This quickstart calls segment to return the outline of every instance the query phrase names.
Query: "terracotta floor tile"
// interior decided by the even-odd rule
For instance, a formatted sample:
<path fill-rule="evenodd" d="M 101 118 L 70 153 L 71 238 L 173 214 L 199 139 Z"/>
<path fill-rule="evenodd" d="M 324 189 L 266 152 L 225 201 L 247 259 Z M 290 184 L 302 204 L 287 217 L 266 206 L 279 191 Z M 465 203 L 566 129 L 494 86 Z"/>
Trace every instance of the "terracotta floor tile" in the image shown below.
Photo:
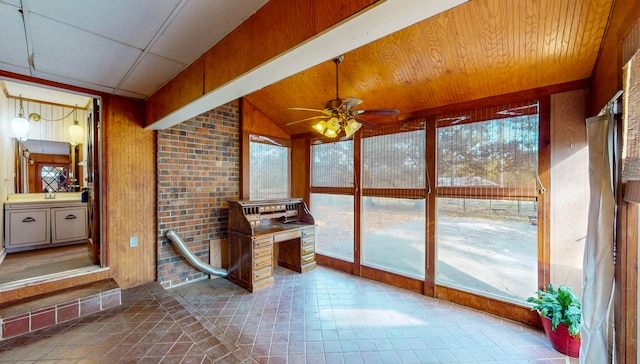
<path fill-rule="evenodd" d="M 300 274 L 280 268 L 275 269 L 276 280 L 273 286 L 251 293 L 223 279 L 204 280 L 167 290 L 155 282 L 120 292 L 120 296 L 106 297 L 123 301 L 121 305 L 28 334 L 0 341 L 0 363 L 10 363 L 20 360 L 40 362 L 71 361 L 79 363 L 283 363 L 419 363 L 462 362 L 510 363 L 516 361 L 540 361 L 565 363 L 567 359 L 549 346 L 542 332 L 504 319 L 322 267 Z M 88 340 L 97 340 L 95 345 L 87 345 Z"/>

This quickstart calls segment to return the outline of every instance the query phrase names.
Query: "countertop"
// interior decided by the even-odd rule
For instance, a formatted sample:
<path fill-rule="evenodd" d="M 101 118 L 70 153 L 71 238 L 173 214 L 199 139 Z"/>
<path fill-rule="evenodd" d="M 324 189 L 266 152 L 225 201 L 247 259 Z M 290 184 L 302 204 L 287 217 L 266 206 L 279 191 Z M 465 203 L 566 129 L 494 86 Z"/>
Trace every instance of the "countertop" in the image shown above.
<path fill-rule="evenodd" d="M 55 198 L 51 199 L 45 199 L 45 193 L 17 194 L 8 195 L 6 200 L 4 202 L 5 205 L 9 204 L 12 205 L 46 205 L 46 206 L 58 204 L 65 204 L 82 203 L 81 198 L 81 192 L 63 192 L 59 193 L 54 193 Z"/>

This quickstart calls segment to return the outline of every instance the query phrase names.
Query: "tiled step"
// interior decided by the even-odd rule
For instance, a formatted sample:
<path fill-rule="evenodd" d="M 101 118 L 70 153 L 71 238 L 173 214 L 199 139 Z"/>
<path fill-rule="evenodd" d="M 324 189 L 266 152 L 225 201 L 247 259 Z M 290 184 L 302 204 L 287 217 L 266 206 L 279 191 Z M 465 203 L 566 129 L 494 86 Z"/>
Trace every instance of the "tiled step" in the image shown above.
<path fill-rule="evenodd" d="M 0 304 L 0 340 L 18 336 L 73 319 L 118 306 L 121 302 L 120 286 L 111 278 L 101 280 L 26 298 Z"/>
<path fill-rule="evenodd" d="M 110 273 L 108 268 L 101 268 L 94 265 L 89 267 L 81 268 L 43 276 L 37 278 L 33 278 L 2 284 L 0 290 L 0 305 L 5 303 L 40 295 L 94 282 L 109 278 Z"/>

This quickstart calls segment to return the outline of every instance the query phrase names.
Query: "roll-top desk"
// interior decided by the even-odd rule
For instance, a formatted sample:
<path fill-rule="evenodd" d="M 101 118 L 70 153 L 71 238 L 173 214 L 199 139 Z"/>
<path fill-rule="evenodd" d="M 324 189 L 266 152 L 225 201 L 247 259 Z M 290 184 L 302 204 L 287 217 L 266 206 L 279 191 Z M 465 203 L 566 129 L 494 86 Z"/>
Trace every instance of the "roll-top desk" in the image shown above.
<path fill-rule="evenodd" d="M 229 201 L 228 272 L 228 280 L 252 292 L 274 284 L 274 279 L 272 273 L 274 264 L 302 273 L 315 268 L 315 227 L 314 220 L 301 198 L 291 199 L 256 201 Z"/>

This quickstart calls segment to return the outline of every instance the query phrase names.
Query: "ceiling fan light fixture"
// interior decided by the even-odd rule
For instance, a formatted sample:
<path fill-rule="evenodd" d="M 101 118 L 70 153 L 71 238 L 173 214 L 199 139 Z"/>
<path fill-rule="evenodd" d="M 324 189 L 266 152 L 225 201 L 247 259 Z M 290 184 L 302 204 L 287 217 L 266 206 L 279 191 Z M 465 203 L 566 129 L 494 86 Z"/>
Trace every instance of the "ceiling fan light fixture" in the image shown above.
<path fill-rule="evenodd" d="M 327 137 L 333 138 L 338 136 L 336 135 L 338 135 L 336 131 L 329 129 L 328 128 L 324 134 Z"/>
<path fill-rule="evenodd" d="M 313 129 L 320 133 L 320 134 L 324 134 L 325 130 L 327 129 L 325 121 L 319 121 L 319 122 L 314 125 L 313 124 Z"/>
<path fill-rule="evenodd" d="M 326 125 L 328 129 L 333 131 L 337 133 L 339 130 L 341 126 L 340 120 L 336 117 L 333 117 L 328 120 L 327 125 Z"/>
<path fill-rule="evenodd" d="M 362 124 L 358 122 L 354 119 L 350 119 L 345 123 L 344 128 L 345 133 L 347 138 L 351 137 L 353 134 L 361 128 Z"/>

